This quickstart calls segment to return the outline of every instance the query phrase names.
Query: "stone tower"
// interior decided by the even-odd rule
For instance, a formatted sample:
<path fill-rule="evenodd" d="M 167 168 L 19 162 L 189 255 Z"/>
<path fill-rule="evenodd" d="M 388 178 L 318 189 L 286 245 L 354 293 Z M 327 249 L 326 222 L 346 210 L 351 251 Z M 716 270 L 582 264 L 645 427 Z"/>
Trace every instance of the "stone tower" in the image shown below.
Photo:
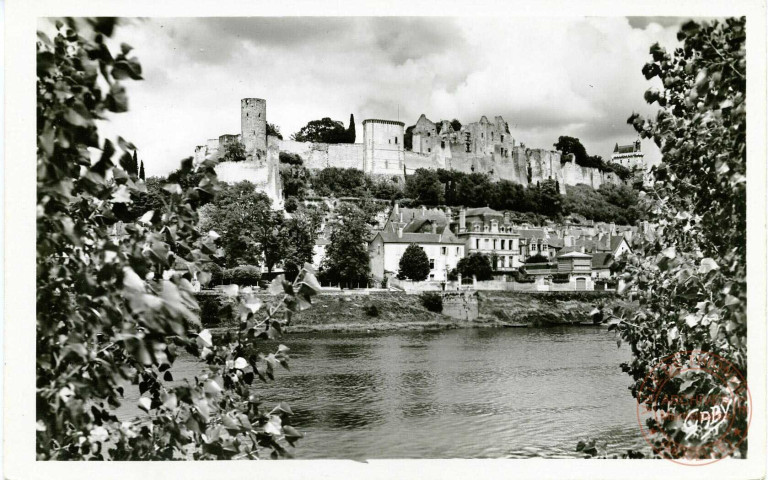
<path fill-rule="evenodd" d="M 266 158 L 267 146 L 266 100 L 258 98 L 245 98 L 241 100 L 241 139 L 246 151 L 247 160 L 263 160 Z"/>

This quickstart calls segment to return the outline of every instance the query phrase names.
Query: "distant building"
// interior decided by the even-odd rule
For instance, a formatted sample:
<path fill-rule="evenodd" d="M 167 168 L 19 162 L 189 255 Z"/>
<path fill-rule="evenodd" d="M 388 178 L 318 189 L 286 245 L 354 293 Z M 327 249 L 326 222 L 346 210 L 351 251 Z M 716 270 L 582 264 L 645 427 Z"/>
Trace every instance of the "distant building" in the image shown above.
<path fill-rule="evenodd" d="M 611 161 L 627 168 L 631 170 L 635 170 L 637 175 L 641 177 L 644 184 L 648 184 L 652 182 L 648 166 L 645 161 L 643 152 L 641 150 L 641 143 L 639 139 L 628 145 L 623 145 L 615 144 L 614 150 L 611 157 Z"/>

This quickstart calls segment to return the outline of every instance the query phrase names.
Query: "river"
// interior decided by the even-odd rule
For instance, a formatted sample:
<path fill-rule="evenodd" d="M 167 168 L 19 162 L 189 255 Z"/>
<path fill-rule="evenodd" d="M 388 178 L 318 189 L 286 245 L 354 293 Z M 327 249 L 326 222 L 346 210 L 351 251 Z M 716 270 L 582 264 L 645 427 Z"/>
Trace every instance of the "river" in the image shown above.
<path fill-rule="evenodd" d="M 606 441 L 612 451 L 645 447 L 636 420 L 636 405 L 627 388 L 631 379 L 618 366 L 631 357 L 627 347 L 618 348 L 613 335 L 600 327 L 555 327 L 551 328 L 463 329 L 428 332 L 335 333 L 289 334 L 281 340 L 291 348 L 291 371 L 276 371 L 276 381 L 267 385 L 259 383 L 254 387 L 269 405 L 280 400 L 287 401 L 295 413 L 293 423 L 306 435 L 293 450 L 296 458 L 364 459 L 369 458 L 488 458 L 579 457 L 574 448 L 580 438 L 593 437 Z M 188 356 L 179 358 L 173 368 L 175 378 L 198 374 L 201 365 Z M 136 392 L 131 393 L 126 403 L 135 405 Z"/>

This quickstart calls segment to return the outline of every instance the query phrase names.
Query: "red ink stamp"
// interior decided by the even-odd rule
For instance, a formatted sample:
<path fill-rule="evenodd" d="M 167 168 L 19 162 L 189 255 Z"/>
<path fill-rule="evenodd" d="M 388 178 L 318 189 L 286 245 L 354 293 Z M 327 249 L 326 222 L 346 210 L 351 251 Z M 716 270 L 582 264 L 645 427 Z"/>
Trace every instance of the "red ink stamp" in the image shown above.
<path fill-rule="evenodd" d="M 744 376 L 734 364 L 717 355 L 704 351 L 696 350 L 676 353 L 663 358 L 651 368 L 637 392 L 637 415 L 642 434 L 655 453 L 661 457 L 683 465 L 699 466 L 710 464 L 727 457 L 740 456 L 751 418 L 751 396 Z"/>

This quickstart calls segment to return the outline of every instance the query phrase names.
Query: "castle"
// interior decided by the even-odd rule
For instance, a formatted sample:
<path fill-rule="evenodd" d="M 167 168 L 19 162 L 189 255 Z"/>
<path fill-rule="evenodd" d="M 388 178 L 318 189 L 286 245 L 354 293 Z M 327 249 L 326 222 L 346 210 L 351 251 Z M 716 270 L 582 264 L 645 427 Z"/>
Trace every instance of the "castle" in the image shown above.
<path fill-rule="evenodd" d="M 492 123 L 484 115 L 479 121 L 463 125 L 457 132 L 447 120 L 437 124 L 422 114 L 411 131 L 411 150 L 405 148 L 405 126 L 403 122 L 378 119 L 364 119 L 363 124 L 363 143 L 343 144 L 330 144 L 282 140 L 267 134 L 266 100 L 256 98 L 241 99 L 241 133 L 237 135 L 223 135 L 195 148 L 195 162 L 222 155 L 228 143 L 239 141 L 245 146 L 246 162 L 222 162 L 215 168 L 219 178 L 225 182 L 250 181 L 271 198 L 275 208 L 282 208 L 282 191 L 279 173 L 279 152 L 299 154 L 308 170 L 318 170 L 330 167 L 358 169 L 373 177 L 388 178 L 398 182 L 419 168 L 434 169 L 450 169 L 468 173 L 475 172 L 488 174 L 495 180 L 503 179 L 527 186 L 549 179 L 557 181 L 562 194 L 566 185 L 586 184 L 596 189 L 603 183 L 622 184 L 622 180 L 614 173 L 577 165 L 571 157 L 563 158 L 561 151 L 529 148 L 513 138 L 504 119 L 497 115 Z M 639 144 L 631 159 L 638 165 L 643 164 Z"/>

